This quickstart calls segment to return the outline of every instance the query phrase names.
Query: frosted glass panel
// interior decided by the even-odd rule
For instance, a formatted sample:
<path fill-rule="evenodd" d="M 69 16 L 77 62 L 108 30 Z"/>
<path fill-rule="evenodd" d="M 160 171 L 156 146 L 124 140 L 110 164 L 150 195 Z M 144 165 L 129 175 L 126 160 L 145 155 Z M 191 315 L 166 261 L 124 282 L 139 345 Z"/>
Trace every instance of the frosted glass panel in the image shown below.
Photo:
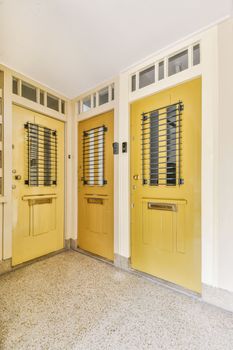
<path fill-rule="evenodd" d="M 88 111 L 91 107 L 91 96 L 89 96 L 83 99 L 82 111 L 84 112 Z"/>
<path fill-rule="evenodd" d="M 168 75 L 170 76 L 180 72 L 188 68 L 188 50 L 186 50 L 169 58 L 168 63 Z"/>
<path fill-rule="evenodd" d="M 96 94 L 94 94 L 93 97 L 93 106 L 95 109 L 96 105 Z"/>
<path fill-rule="evenodd" d="M 43 105 L 44 105 L 44 92 L 42 91 L 40 91 L 40 104 Z"/>
<path fill-rule="evenodd" d="M 12 91 L 14 94 L 18 94 L 18 79 L 14 78 L 12 80 Z"/>
<path fill-rule="evenodd" d="M 133 75 L 131 78 L 131 91 L 135 91 L 136 89 L 136 75 Z"/>
<path fill-rule="evenodd" d="M 59 99 L 56 97 L 49 94 L 47 94 L 47 107 L 57 111 L 59 111 Z"/>
<path fill-rule="evenodd" d="M 65 101 L 63 100 L 61 100 L 61 113 L 64 114 L 65 114 Z"/>
<path fill-rule="evenodd" d="M 139 73 L 139 88 L 142 88 L 155 82 L 155 67 L 153 66 L 144 70 Z"/>
<path fill-rule="evenodd" d="M 160 80 L 164 79 L 164 61 L 160 61 L 162 62 L 159 62 L 158 71 L 158 80 Z"/>
<path fill-rule="evenodd" d="M 108 88 L 109 87 L 105 88 L 99 91 L 99 105 L 101 105 L 107 103 L 109 100 L 108 92 Z"/>
<path fill-rule="evenodd" d="M 200 45 L 198 44 L 194 46 L 193 49 L 193 65 L 198 65 L 200 62 Z"/>
<path fill-rule="evenodd" d="M 36 89 L 35 87 L 25 82 L 22 82 L 22 97 L 24 97 L 32 101 L 36 102 L 37 98 Z"/>

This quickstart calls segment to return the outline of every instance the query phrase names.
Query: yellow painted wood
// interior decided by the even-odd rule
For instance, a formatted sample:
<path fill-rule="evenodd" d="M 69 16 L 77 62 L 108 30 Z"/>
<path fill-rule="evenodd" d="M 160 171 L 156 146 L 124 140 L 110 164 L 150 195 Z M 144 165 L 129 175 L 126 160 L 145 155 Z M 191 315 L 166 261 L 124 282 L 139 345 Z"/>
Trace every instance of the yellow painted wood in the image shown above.
<path fill-rule="evenodd" d="M 114 178 L 113 173 L 113 152 L 112 148 L 113 138 L 114 118 L 113 110 L 90 119 L 80 122 L 78 129 L 78 136 L 79 140 L 78 145 L 78 162 L 79 166 L 78 177 L 78 246 L 82 249 L 111 260 L 114 260 L 113 234 L 113 182 Z M 105 149 L 104 176 L 107 181 L 107 184 L 103 186 L 95 186 L 83 185 L 82 177 L 83 175 L 83 160 L 82 145 L 83 131 L 98 127 L 104 125 L 109 129 L 105 134 Z"/>
<path fill-rule="evenodd" d="M 199 78 L 134 102 L 131 106 L 131 202 L 133 203 L 131 211 L 131 245 L 132 267 L 136 269 L 182 286 L 186 288 L 197 292 L 201 292 L 201 79 Z M 141 181 L 142 175 L 141 152 L 141 113 L 152 110 L 174 103 L 182 101 L 184 105 L 182 128 L 182 178 L 184 178 L 184 184 L 179 186 L 143 186 Z M 148 210 L 148 202 L 157 203 L 170 203 L 176 205 L 177 211 Z M 139 175 L 139 180 L 134 180 L 133 175 Z"/>
<path fill-rule="evenodd" d="M 13 108 L 13 157 L 12 172 L 13 194 L 13 241 L 12 264 L 16 265 L 49 253 L 63 248 L 64 244 L 64 123 L 48 117 L 14 105 Z M 57 152 L 58 157 L 57 162 L 58 163 L 57 186 L 45 186 L 34 187 L 23 184 L 27 177 L 26 173 L 27 169 L 27 151 L 24 124 L 27 122 L 31 122 L 57 130 L 58 147 Z M 16 180 L 14 175 L 20 175 L 22 180 Z"/>

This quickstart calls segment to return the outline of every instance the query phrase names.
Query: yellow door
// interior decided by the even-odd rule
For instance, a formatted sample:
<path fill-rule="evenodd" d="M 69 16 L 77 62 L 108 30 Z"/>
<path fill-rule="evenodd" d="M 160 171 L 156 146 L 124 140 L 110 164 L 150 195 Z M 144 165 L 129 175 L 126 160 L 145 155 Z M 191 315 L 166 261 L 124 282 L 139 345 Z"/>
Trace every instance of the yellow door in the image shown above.
<path fill-rule="evenodd" d="M 78 246 L 82 249 L 111 260 L 114 258 L 113 243 L 113 153 L 112 149 L 113 137 L 113 112 L 111 111 L 79 123 L 79 140 L 78 147 L 79 161 L 78 190 Z"/>
<path fill-rule="evenodd" d="M 64 240 L 64 123 L 26 109 L 17 106 L 13 106 L 13 165 L 12 169 L 13 183 L 13 245 L 12 264 L 16 265 L 21 263 L 63 248 Z"/>
<path fill-rule="evenodd" d="M 136 269 L 182 286 L 186 288 L 197 292 L 201 292 L 201 208 L 201 120 L 201 79 L 199 78 L 134 102 L 131 106 L 131 228 L 132 267 Z"/>

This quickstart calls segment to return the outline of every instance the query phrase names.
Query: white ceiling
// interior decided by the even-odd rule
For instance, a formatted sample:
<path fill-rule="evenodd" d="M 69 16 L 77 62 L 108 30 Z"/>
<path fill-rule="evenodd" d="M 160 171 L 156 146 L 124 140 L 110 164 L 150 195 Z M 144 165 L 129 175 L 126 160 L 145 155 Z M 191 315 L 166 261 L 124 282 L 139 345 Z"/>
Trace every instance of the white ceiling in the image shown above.
<path fill-rule="evenodd" d="M 0 62 L 70 97 L 76 96 L 103 81 L 111 78 L 121 70 L 152 53 L 230 14 L 231 10 L 232 0 L 74 0 L 0 0 Z"/>

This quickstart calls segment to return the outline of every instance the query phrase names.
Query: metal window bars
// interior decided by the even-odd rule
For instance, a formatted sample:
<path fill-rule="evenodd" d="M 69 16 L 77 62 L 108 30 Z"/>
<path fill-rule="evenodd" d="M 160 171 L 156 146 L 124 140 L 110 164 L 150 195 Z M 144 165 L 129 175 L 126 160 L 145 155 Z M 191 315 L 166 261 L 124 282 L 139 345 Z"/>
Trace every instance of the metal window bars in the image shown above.
<path fill-rule="evenodd" d="M 141 132 L 142 138 L 141 142 L 142 160 L 142 185 L 157 186 L 161 185 L 170 186 L 182 185 L 185 181 L 181 178 L 182 174 L 182 112 L 184 107 L 182 102 L 180 100 L 179 102 L 150 111 L 142 114 L 141 121 Z"/>
<path fill-rule="evenodd" d="M 97 186 L 102 186 L 108 183 L 105 178 L 104 170 L 105 166 L 105 134 L 107 131 L 107 126 L 104 125 L 83 131 L 83 138 L 82 142 L 83 148 L 83 175 L 82 180 L 84 185 Z"/>
<path fill-rule="evenodd" d="M 42 126 L 38 124 L 27 122 L 24 126 L 25 130 L 26 148 L 26 165 L 25 184 L 29 186 L 52 186 L 57 184 L 57 134 L 56 130 L 50 129 L 46 127 Z"/>

